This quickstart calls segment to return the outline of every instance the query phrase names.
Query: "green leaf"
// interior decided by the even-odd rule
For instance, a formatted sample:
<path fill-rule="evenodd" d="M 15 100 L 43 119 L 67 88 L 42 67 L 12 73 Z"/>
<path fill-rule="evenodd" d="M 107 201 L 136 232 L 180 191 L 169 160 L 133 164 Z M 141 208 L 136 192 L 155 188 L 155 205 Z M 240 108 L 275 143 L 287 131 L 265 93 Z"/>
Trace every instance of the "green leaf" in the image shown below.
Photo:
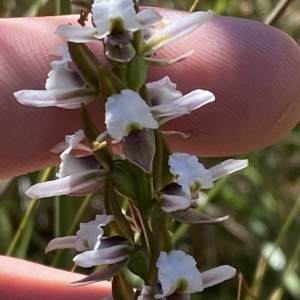
<path fill-rule="evenodd" d="M 133 273 L 141 278 L 146 282 L 148 281 L 149 274 L 150 270 L 150 255 L 148 251 L 144 248 L 140 246 L 136 245 L 136 246 L 133 252 L 130 257 L 130 261 L 128 265 L 129 270 Z"/>
<path fill-rule="evenodd" d="M 95 90 L 99 90 L 98 74 L 97 69 L 100 65 L 100 63 L 91 50 L 83 43 L 78 43 L 68 42 L 68 46 L 69 50 L 72 60 L 76 67 L 78 72 L 82 78 L 87 84 L 87 85 Z"/>
<path fill-rule="evenodd" d="M 104 110 L 106 101 L 107 101 L 107 98 L 114 94 L 118 94 L 124 89 L 126 89 L 126 84 L 114 74 L 112 70 L 107 67 L 103 66 L 99 66 L 97 70 L 99 85 L 100 90 L 98 98 L 98 102 L 101 108 Z"/>
<path fill-rule="evenodd" d="M 151 176 L 145 172 L 137 166 L 127 160 L 116 160 L 112 162 L 111 173 L 111 178 L 113 182 L 114 186 L 118 193 L 119 193 L 125 197 L 131 199 L 137 206 L 141 206 L 141 200 L 151 198 L 151 195 L 147 195 L 149 191 L 144 187 L 149 185 L 151 181 Z"/>
<path fill-rule="evenodd" d="M 153 162 L 153 183 L 154 189 L 156 192 L 161 189 L 165 187 L 165 186 L 173 181 L 173 176 L 170 172 L 169 169 L 168 160 L 171 153 L 162 134 L 159 130 L 154 130 L 155 136 L 155 140 L 156 150 Z"/>
<path fill-rule="evenodd" d="M 127 81 L 128 87 L 134 91 L 139 92 L 139 91 L 144 84 L 146 80 L 147 74 L 147 65 L 144 57 L 139 55 L 136 55 L 129 63 L 127 69 Z"/>

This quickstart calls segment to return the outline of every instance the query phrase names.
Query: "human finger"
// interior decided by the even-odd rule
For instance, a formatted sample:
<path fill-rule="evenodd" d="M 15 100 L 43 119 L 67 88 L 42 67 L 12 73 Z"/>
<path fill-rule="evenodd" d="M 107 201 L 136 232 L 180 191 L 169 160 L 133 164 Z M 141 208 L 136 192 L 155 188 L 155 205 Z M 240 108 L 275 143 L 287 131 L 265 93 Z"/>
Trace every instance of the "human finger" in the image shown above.
<path fill-rule="evenodd" d="M 85 276 L 77 274 L 55 269 L 15 258 L 0 256 L 0 299 L 11 300 L 21 299 L 26 300 L 37 300 L 41 299 L 46 300 L 63 300 L 67 299 L 78 300 L 86 299 L 95 300 L 99 300 L 103 297 L 111 295 L 111 290 L 110 283 L 106 282 L 99 283 L 81 287 L 67 287 L 68 283 L 78 280 Z"/>
<path fill-rule="evenodd" d="M 159 79 L 168 74 L 172 80 L 178 85 L 178 89 L 185 93 L 197 88 L 210 89 L 216 96 L 216 101 L 188 115 L 167 123 L 163 129 L 181 131 L 191 135 L 186 140 L 177 134 L 169 139 L 172 148 L 176 151 L 187 151 L 200 156 L 224 156 L 248 152 L 270 145 L 288 133 L 299 120 L 300 74 L 300 53 L 298 47 L 291 38 L 280 31 L 260 23 L 247 20 L 227 17 L 214 17 L 211 21 L 183 40 L 164 48 L 158 55 L 166 57 L 175 57 L 194 47 L 195 52 L 192 57 L 181 63 L 164 68 L 150 68 L 149 81 Z M 77 16 L 59 17 L 26 19 L 0 20 L 0 26 L 5 34 L 0 37 L 4 49 L 1 53 L 0 65 L 5 71 L 0 77 L 0 81 L 4 97 L 2 106 L 0 122 L 2 134 L 0 153 L 0 178 L 32 171 L 58 163 L 58 156 L 48 152 L 55 144 L 64 139 L 64 134 L 70 134 L 80 128 L 80 112 L 76 110 L 66 110 L 55 108 L 39 108 L 25 107 L 16 102 L 11 93 L 21 89 L 43 89 L 50 62 L 53 58 L 50 54 L 51 50 L 61 40 L 53 34 L 57 25 L 70 22 L 75 23 Z M 168 18 L 175 20 L 184 16 L 183 12 L 160 10 L 162 14 Z M 97 115 L 99 123 L 103 122 L 103 116 Z M 94 111 L 93 104 L 90 111 Z"/>

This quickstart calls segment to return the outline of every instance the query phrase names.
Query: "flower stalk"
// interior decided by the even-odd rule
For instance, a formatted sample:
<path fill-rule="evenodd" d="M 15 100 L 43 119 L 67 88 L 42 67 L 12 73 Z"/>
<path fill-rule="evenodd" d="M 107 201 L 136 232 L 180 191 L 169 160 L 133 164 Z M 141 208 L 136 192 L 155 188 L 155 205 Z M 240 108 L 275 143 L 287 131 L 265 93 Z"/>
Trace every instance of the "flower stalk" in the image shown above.
<path fill-rule="evenodd" d="M 167 76 L 154 82 L 147 82 L 148 65 L 160 66 L 178 63 L 192 55 L 193 50 L 177 58 L 157 59 L 155 55 L 161 48 L 182 38 L 210 20 L 214 14 L 210 11 L 194 13 L 175 23 L 166 22 L 154 9 L 139 9 L 137 1 L 127 0 L 73 0 L 73 4 L 80 10 L 79 25 L 61 24 L 55 32 L 67 41 L 67 45 L 60 48 L 61 59 L 52 63 L 44 91 L 21 91 L 14 93 L 17 100 L 23 104 L 34 106 L 56 106 L 69 109 L 81 109 L 82 128 L 54 147 L 53 152 L 60 152 L 61 163 L 56 180 L 36 184 L 27 191 L 28 196 L 38 198 L 69 194 L 75 196 L 80 196 L 103 192 L 105 214 L 96 216 L 95 220 L 80 224 L 80 228 L 75 234 L 64 237 L 58 237 L 49 242 L 46 252 L 73 247 L 78 253 L 73 260 L 76 265 L 83 267 L 101 266 L 100 270 L 71 285 L 82 285 L 112 279 L 112 292 L 114 299 L 138 300 L 155 299 L 189 299 L 192 293 L 200 292 L 205 288 L 231 278 L 235 275 L 235 269 L 228 266 L 221 266 L 202 273 L 197 269 L 195 260 L 189 255 L 177 249 L 172 240 L 171 223 L 175 221 L 191 224 L 216 224 L 226 220 L 227 216 L 215 219 L 208 217 L 193 208 L 201 190 L 212 188 L 216 179 L 247 167 L 248 162 L 244 160 L 228 160 L 221 164 L 209 169 L 199 163 L 198 158 L 187 153 L 174 153 L 169 149 L 165 133 L 160 128 L 164 123 L 190 113 L 216 100 L 212 92 L 199 89 L 184 95 L 176 89 L 176 85 Z M 104 124 L 92 118 L 87 107 L 94 100 L 98 105 L 92 109 L 99 109 L 104 114 Z M 145 285 L 135 293 L 128 277 L 128 269 L 139 278 Z M 106 61 L 99 61 L 96 54 L 87 46 L 90 41 L 101 45 Z M 112 234 L 108 237 L 104 236 L 104 226 L 110 226 Z M 85 26 L 85 21 L 90 13 L 93 26 Z M 130 209 L 122 211 L 122 203 L 126 203 Z M 137 233 L 141 237 L 137 240 L 133 239 Z"/>

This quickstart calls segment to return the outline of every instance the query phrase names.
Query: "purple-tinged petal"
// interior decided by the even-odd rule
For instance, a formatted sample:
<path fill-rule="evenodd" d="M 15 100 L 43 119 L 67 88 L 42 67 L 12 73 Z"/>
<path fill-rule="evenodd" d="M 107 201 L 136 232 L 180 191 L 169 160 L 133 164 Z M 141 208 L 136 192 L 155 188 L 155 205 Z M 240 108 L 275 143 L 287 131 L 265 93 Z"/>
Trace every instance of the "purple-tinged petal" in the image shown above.
<path fill-rule="evenodd" d="M 114 276 L 116 275 L 128 264 L 129 260 L 128 258 L 125 259 L 117 263 L 110 265 L 106 265 L 104 266 L 100 269 L 84 278 L 74 282 L 70 282 L 69 286 L 81 286 L 88 285 L 93 283 L 102 281 L 109 280 Z"/>
<path fill-rule="evenodd" d="M 106 57 L 112 60 L 124 63 L 128 62 L 135 56 L 136 52 L 133 46 L 129 43 L 128 44 L 124 44 L 121 48 L 117 46 L 113 46 L 107 45 L 105 47 L 105 53 Z"/>
<path fill-rule="evenodd" d="M 182 223 L 191 224 L 212 225 L 225 221 L 230 217 L 226 216 L 218 218 L 212 218 L 194 209 L 190 208 L 186 210 L 178 210 L 170 213 L 171 216 L 176 220 Z"/>
<path fill-rule="evenodd" d="M 163 210 L 168 213 L 174 212 L 180 210 L 184 210 L 190 207 L 192 203 L 190 195 L 187 194 L 183 192 L 181 186 L 176 183 L 171 183 L 159 192 L 161 193 L 159 199 L 161 206 L 162 210 Z"/>
<path fill-rule="evenodd" d="M 88 171 L 100 169 L 100 165 L 98 161 L 96 160 L 94 156 L 76 157 L 74 157 L 70 155 L 64 157 L 64 159 L 60 165 L 60 168 L 58 173 L 56 174 L 58 178 L 63 178 L 68 176 L 77 174 L 82 173 L 86 171 Z"/>
<path fill-rule="evenodd" d="M 106 248 L 102 248 L 98 250 L 94 250 L 86 251 L 80 254 L 76 255 L 73 259 L 74 263 L 79 266 L 82 267 L 86 268 L 94 266 L 112 264 L 117 263 L 127 258 L 130 254 L 130 247 L 127 245 L 122 244 L 118 245 L 117 243 L 117 245 Z"/>
<path fill-rule="evenodd" d="M 101 187 L 108 174 L 105 170 L 97 170 L 93 171 L 88 171 L 81 173 L 69 176 L 59 179 L 37 184 L 28 189 L 26 193 L 29 197 L 34 198 L 45 198 L 49 197 L 69 194 L 79 192 L 84 190 L 86 194 L 93 192 Z"/>
<path fill-rule="evenodd" d="M 176 90 L 177 85 L 171 81 L 169 77 L 167 75 L 158 81 L 150 82 L 146 84 L 148 92 L 152 107 L 160 105 L 173 103 L 175 101 L 181 98 L 182 97 L 182 93 L 180 91 Z"/>
<path fill-rule="evenodd" d="M 70 249 L 75 248 L 75 244 L 77 237 L 75 236 L 69 236 L 65 237 L 61 237 L 52 239 L 48 244 L 45 250 L 46 253 L 58 249 Z"/>
<path fill-rule="evenodd" d="M 172 212 L 184 210 L 190 207 L 191 205 L 191 201 L 187 195 L 186 196 L 186 197 L 175 195 L 170 195 L 164 194 L 160 196 L 161 207 L 165 212 L 170 213 Z"/>
<path fill-rule="evenodd" d="M 152 172 L 153 162 L 156 147 L 155 142 L 154 132 L 147 129 L 137 130 L 131 132 L 128 136 L 123 138 L 122 143 L 123 152 L 126 158 L 141 168 L 148 173 Z"/>

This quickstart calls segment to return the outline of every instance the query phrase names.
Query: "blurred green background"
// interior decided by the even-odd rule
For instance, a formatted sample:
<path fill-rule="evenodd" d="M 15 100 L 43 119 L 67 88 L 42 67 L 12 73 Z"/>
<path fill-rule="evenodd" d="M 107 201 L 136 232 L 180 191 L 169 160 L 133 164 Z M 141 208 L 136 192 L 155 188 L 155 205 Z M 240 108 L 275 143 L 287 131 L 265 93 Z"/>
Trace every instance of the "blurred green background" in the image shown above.
<path fill-rule="evenodd" d="M 177 247 L 191 254 L 196 258 L 201 271 L 223 264 L 233 265 L 241 275 L 236 278 L 193 296 L 193 300 L 200 299 L 210 300 L 215 299 L 267 299 L 272 300 L 287 299 L 300 299 L 300 211 L 300 127 L 298 126 L 286 138 L 275 145 L 260 151 L 242 156 L 249 159 L 250 165 L 246 170 L 218 181 L 214 189 L 203 195 L 203 201 L 199 204 L 205 213 L 212 216 L 230 215 L 230 219 L 221 225 L 213 226 L 182 226 L 174 224 L 173 229 Z M 53 237 L 74 234 L 80 221 L 89 221 L 103 209 L 101 195 L 92 195 L 86 198 L 71 198 L 67 196 L 42 201 L 29 199 L 24 193 L 30 185 L 46 178 L 54 178 L 56 169 L 48 169 L 28 175 L 10 179 L 0 182 L 0 253 L 68 270 L 72 270 L 74 251 L 57 251 L 44 255 L 44 248 Z M 265 22 L 279 3 L 288 3 L 272 24 L 292 36 L 299 45 L 300 39 L 300 1 L 256 0 L 166 0 L 141 0 L 140 5 L 160 6 L 185 10 L 204 10 L 211 9 L 217 14 L 241 17 Z M 71 8 L 68 0 L 1 0 L 0 5 L 0 17 L 45 16 L 71 13 Z M 213 165 L 221 160 L 217 158 L 201 160 L 207 166 Z"/>

